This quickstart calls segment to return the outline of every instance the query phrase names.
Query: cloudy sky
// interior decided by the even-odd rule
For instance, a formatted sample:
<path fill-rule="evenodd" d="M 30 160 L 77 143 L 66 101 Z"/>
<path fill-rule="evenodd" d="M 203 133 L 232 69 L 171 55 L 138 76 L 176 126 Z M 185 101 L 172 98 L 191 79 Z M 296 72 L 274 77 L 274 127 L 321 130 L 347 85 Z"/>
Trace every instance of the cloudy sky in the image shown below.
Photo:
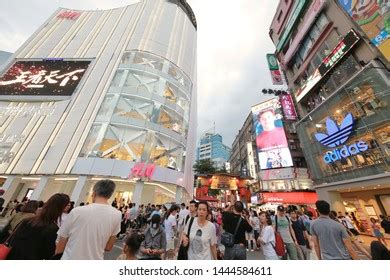
<path fill-rule="evenodd" d="M 238 131 L 249 113 L 251 106 L 271 97 L 262 95 L 261 89 L 273 87 L 266 63 L 265 54 L 274 51 L 274 47 L 268 35 L 268 29 L 279 1 L 275 0 L 187 0 L 194 10 L 198 24 L 198 136 L 210 129 L 216 124 L 216 132 L 222 135 L 226 144 L 231 145 Z M 0 5 L 0 50 L 15 52 L 19 47 L 58 7 L 64 7 L 78 9 L 108 9 L 138 2 L 137 0 L 15 0 L 9 1 L 1 0 Z"/>

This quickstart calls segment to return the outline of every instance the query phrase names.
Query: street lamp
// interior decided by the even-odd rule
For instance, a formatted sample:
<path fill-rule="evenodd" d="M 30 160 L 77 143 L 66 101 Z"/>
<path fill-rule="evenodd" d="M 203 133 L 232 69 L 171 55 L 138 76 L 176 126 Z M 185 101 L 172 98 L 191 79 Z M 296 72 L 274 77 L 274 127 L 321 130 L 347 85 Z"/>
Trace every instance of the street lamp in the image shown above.
<path fill-rule="evenodd" d="M 284 90 L 270 89 L 263 89 L 262 92 L 264 94 L 270 94 L 278 96 L 281 95 L 287 95 L 288 93 L 288 92 Z"/>

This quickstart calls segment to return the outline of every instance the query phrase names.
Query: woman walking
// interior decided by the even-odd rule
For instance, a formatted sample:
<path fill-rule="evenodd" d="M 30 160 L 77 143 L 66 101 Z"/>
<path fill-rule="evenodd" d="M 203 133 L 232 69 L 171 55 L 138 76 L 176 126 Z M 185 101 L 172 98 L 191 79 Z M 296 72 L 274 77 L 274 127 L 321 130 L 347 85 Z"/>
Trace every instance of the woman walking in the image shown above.
<path fill-rule="evenodd" d="M 272 226 L 272 221 L 270 216 L 267 212 L 261 211 L 259 217 L 260 217 L 261 229 L 261 233 L 259 239 L 258 237 L 258 242 L 260 245 L 262 249 L 263 254 L 266 260 L 279 260 L 279 258 L 276 253 L 275 250 L 275 234 L 274 230 Z"/>
<path fill-rule="evenodd" d="M 384 236 L 380 230 L 381 229 L 380 225 L 376 219 L 374 218 L 370 218 L 371 224 L 371 226 L 373 230 L 373 234 L 378 240 L 378 241 L 382 243 L 386 246 L 387 246 L 387 244 L 385 240 Z"/>
<path fill-rule="evenodd" d="M 43 207 L 39 215 L 22 221 L 20 225 L 15 230 L 9 241 L 9 245 L 12 249 L 7 258 L 10 260 L 32 260 L 51 259 L 54 254 L 56 245 L 55 243 L 57 236 L 57 232 L 59 228 L 57 223 L 63 212 L 63 211 L 70 201 L 69 195 L 58 193 L 52 196 Z"/>
<path fill-rule="evenodd" d="M 217 260 L 217 250 L 216 246 L 217 242 L 216 230 L 214 224 L 207 220 L 207 217 L 210 212 L 209 206 L 207 202 L 199 202 L 197 212 L 198 216 L 194 218 L 192 224 L 188 223 L 184 231 L 183 240 L 183 246 L 189 246 L 188 251 L 188 260 Z M 186 235 L 189 231 L 189 236 Z"/>

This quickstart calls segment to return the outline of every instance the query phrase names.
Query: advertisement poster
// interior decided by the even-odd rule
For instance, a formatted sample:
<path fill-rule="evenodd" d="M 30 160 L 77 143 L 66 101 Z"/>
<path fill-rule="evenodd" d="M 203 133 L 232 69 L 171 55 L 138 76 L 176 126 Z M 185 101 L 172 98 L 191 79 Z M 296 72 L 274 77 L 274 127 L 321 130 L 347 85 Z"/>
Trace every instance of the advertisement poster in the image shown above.
<path fill-rule="evenodd" d="M 51 60 L 44 60 L 42 61 L 18 61 L 14 63 L 0 79 L 0 95 L 33 96 L 71 96 L 85 73 L 91 61 L 73 61 Z"/>
<path fill-rule="evenodd" d="M 339 3 L 357 25 L 362 29 L 369 39 L 382 53 L 389 62 L 390 60 L 390 2 L 385 0 L 371 1 L 345 0 L 338 0 Z"/>
<path fill-rule="evenodd" d="M 289 151 L 286 135 L 283 126 L 281 105 L 278 99 L 275 98 L 252 107 L 252 114 L 256 139 L 256 143 L 260 167 L 261 170 L 268 169 L 293 166 L 290 150 Z"/>

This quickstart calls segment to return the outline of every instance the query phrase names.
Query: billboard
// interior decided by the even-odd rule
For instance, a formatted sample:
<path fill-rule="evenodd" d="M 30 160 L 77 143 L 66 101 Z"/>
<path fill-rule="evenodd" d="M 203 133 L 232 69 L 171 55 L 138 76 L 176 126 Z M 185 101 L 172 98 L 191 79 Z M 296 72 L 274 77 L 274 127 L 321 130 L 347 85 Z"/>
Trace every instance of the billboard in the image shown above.
<path fill-rule="evenodd" d="M 285 132 L 283 126 L 281 105 L 278 99 L 275 98 L 252 107 L 252 114 L 255 134 L 256 136 L 256 143 L 259 161 L 260 170 L 285 167 L 289 167 L 293 166 L 291 154 L 289 149 Z"/>
<path fill-rule="evenodd" d="M 338 0 L 339 4 L 352 19 L 363 31 L 374 46 L 375 45 L 379 49 L 388 61 L 390 61 L 390 6 L 389 1 L 368 1 L 346 0 Z"/>
<path fill-rule="evenodd" d="M 52 60 L 43 60 L 41 61 L 16 61 L 0 79 L 0 95 L 27 96 L 71 96 L 85 73 L 91 61 L 74 61 Z"/>

